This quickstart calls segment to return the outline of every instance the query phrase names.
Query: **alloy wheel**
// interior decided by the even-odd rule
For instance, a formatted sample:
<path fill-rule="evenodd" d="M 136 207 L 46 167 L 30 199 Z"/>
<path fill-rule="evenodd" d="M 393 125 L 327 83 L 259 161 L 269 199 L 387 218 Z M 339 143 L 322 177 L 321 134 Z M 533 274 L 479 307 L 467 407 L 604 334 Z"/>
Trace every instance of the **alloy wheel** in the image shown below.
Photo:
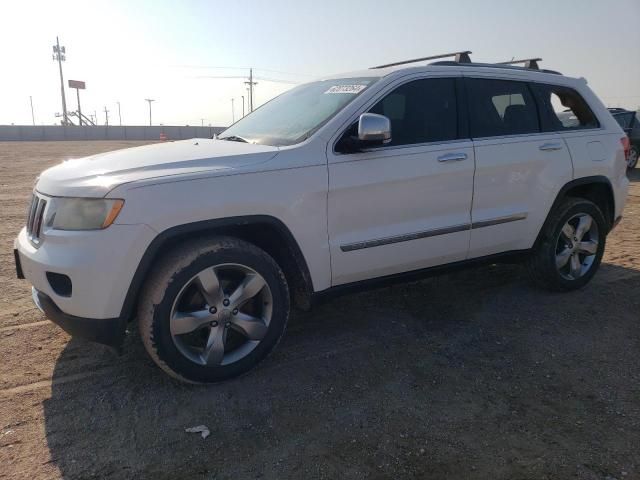
<path fill-rule="evenodd" d="M 638 149 L 634 146 L 630 149 L 627 160 L 627 164 L 628 168 L 634 168 L 636 165 L 638 160 L 639 154 L 639 153 Z"/>
<path fill-rule="evenodd" d="M 273 303 L 271 290 L 263 277 L 253 269 L 239 264 L 220 264 L 203 270 L 189 280 L 179 292 L 172 306 L 170 320 L 170 331 L 174 344 L 183 355 L 194 363 L 205 366 L 221 366 L 237 362 L 251 353 L 266 335 L 272 315 Z"/>
<path fill-rule="evenodd" d="M 589 214 L 581 213 L 573 216 L 567 221 L 563 227 L 557 240 L 555 260 L 557 269 L 561 276 L 568 280 L 575 280 L 585 275 L 590 269 L 595 259 L 598 250 L 599 238 L 598 226 L 594 219 Z"/>

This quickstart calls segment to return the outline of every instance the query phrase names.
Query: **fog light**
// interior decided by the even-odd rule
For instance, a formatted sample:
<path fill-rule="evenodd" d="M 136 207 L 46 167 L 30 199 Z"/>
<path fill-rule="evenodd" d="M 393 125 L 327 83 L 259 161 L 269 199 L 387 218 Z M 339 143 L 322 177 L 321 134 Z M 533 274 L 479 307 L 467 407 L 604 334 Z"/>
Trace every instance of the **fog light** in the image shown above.
<path fill-rule="evenodd" d="M 52 289 L 57 295 L 65 297 L 70 297 L 72 294 L 72 281 L 68 276 L 63 274 L 50 272 L 46 272 L 46 276 Z"/>

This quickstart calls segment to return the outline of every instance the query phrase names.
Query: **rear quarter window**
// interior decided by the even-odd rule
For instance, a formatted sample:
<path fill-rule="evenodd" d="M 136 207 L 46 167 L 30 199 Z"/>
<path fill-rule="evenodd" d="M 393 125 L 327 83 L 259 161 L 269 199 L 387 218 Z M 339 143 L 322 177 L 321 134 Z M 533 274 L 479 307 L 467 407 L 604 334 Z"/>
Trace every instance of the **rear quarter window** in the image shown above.
<path fill-rule="evenodd" d="M 537 98 L 540 107 L 543 131 L 560 131 L 599 128 L 599 122 L 586 102 L 577 91 L 567 87 L 546 84 L 532 83 L 531 86 Z"/>

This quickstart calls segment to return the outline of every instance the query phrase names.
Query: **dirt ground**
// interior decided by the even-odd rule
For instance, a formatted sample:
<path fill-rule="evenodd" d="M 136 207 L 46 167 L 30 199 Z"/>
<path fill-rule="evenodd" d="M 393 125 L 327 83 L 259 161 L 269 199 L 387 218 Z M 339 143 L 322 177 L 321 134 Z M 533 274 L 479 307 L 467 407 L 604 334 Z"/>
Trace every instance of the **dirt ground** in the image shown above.
<path fill-rule="evenodd" d="M 289 478 L 616 479 L 640 479 L 640 168 L 632 174 L 632 185 L 624 221 L 609 237 L 604 264 L 592 283 L 579 292 L 557 295 L 531 288 L 521 268 L 513 265 L 488 266 L 331 300 L 308 313 L 294 315 L 281 345 L 262 366 L 240 379 L 209 388 L 176 384 L 151 363 L 135 334 L 127 338 L 124 355 L 119 357 L 104 347 L 72 339 L 40 314 L 31 302 L 28 282 L 15 280 L 12 252 L 13 239 L 24 222 L 28 197 L 37 172 L 64 159 L 129 146 L 132 142 L 57 142 L 48 143 L 0 143 L 0 478 L 109 478 L 200 479 Z M 206 440 L 184 429 L 204 423 L 212 433 Z"/>

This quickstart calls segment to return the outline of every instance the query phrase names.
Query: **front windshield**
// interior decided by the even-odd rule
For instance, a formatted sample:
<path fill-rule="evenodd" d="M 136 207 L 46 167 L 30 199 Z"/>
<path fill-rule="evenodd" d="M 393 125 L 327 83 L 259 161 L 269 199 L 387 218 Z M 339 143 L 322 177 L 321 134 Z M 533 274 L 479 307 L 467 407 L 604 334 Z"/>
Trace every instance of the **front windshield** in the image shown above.
<path fill-rule="evenodd" d="M 338 112 L 378 79 L 369 77 L 367 78 L 348 78 L 317 81 L 296 87 L 275 98 L 228 128 L 217 137 L 223 139 L 277 146 L 291 145 L 306 139 Z"/>

